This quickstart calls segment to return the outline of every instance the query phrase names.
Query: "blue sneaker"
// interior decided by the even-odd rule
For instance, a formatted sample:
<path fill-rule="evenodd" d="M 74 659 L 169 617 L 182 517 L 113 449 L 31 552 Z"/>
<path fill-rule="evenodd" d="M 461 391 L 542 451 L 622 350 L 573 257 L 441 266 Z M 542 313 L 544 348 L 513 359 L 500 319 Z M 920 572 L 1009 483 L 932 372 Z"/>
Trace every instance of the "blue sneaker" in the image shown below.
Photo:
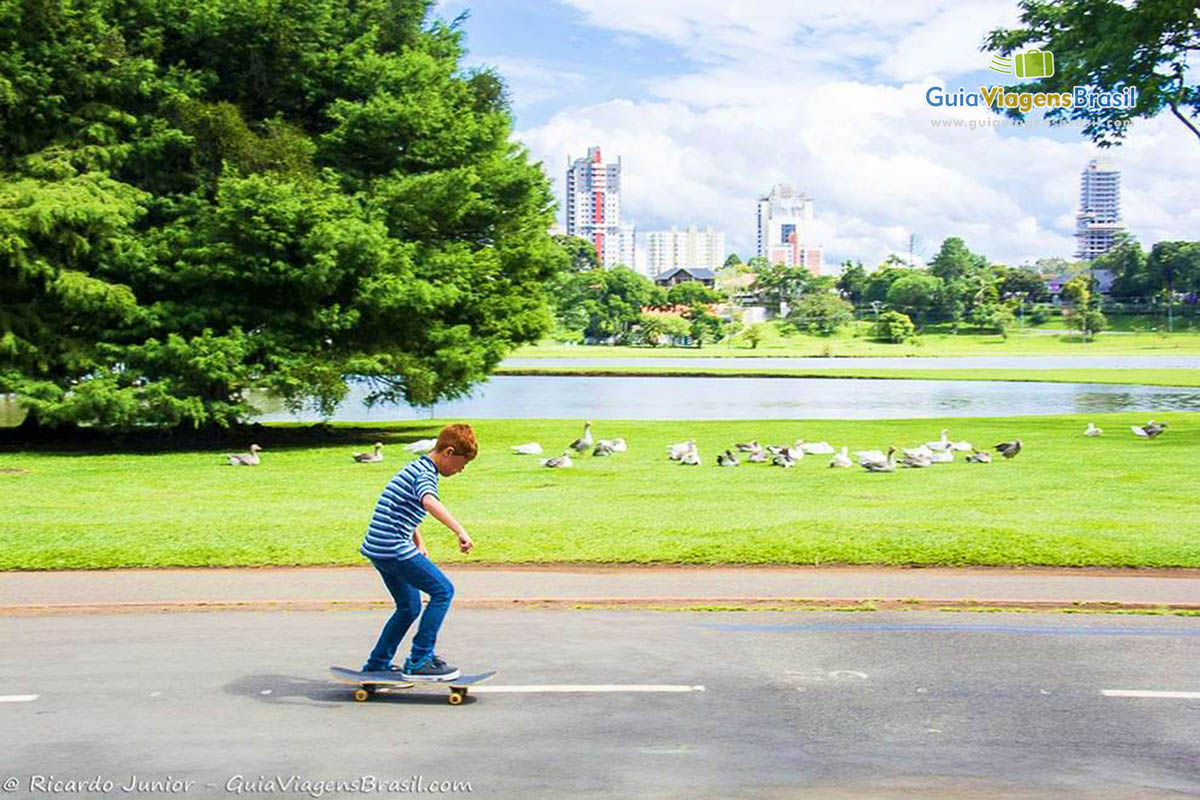
<path fill-rule="evenodd" d="M 410 680 L 433 681 L 451 681 L 460 676 L 459 669 L 448 664 L 435 655 L 431 655 L 419 663 L 414 664 L 410 657 L 400 671 L 402 677 Z"/>

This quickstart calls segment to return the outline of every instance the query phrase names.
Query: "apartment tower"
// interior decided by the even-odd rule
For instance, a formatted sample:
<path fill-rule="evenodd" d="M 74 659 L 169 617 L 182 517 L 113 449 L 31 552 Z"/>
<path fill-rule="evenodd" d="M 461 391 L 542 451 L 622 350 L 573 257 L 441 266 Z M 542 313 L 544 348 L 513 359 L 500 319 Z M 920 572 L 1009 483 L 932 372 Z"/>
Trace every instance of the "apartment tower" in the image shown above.
<path fill-rule="evenodd" d="M 603 163 L 600 146 L 588 147 L 586 158 L 569 159 L 566 174 L 566 234 L 586 239 L 594 244 L 600 265 L 607 269 L 621 264 L 634 269 L 634 226 L 621 222 L 621 161 L 619 156 L 616 163 Z"/>

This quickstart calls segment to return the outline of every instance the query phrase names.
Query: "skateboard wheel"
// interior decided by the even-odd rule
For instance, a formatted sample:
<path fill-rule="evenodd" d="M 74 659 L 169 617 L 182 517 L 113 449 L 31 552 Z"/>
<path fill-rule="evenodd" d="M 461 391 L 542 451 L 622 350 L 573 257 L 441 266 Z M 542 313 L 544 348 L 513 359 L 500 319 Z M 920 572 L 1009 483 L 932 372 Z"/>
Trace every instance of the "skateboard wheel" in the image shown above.
<path fill-rule="evenodd" d="M 354 699 L 358 702 L 365 702 L 369 698 L 370 694 L 366 689 L 360 689 L 355 690 L 354 695 Z"/>
<path fill-rule="evenodd" d="M 465 692 L 456 691 L 452 691 L 448 697 L 448 702 L 452 705 L 459 705 L 463 703 Z"/>

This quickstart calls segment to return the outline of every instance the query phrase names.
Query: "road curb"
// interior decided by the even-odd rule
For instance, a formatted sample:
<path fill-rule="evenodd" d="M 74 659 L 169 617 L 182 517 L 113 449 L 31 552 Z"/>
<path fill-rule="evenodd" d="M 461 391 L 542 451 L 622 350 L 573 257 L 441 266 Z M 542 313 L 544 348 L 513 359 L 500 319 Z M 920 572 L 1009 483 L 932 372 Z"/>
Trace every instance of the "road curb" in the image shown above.
<path fill-rule="evenodd" d="M 1123 613 L 1200 614 L 1200 603 L 1149 603 L 1145 602 L 1030 600 L 971 598 L 795 598 L 769 597 L 665 597 L 602 597 L 461 599 L 454 602 L 455 608 L 483 610 L 512 609 L 549 610 L 768 611 L 936 611 L 959 612 L 981 611 L 1093 613 Z M 21 604 L 0 606 L 0 617 L 30 616 L 81 615 L 290 611 L 295 612 L 388 610 L 393 602 L 385 600 L 347 599 L 340 600 L 230 601 L 148 601 L 72 604 Z"/>

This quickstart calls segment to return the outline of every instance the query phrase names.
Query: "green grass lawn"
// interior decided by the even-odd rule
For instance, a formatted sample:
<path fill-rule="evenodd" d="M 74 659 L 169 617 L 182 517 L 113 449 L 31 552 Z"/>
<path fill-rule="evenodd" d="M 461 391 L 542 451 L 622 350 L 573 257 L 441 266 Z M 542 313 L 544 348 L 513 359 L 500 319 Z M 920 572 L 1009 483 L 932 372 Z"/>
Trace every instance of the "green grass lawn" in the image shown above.
<path fill-rule="evenodd" d="M 470 557 L 457 554 L 452 535 L 430 520 L 424 527 L 434 556 L 442 561 L 525 562 L 824 563 L 1200 567 L 1200 522 L 1195 495 L 1200 417 L 1173 412 L 1170 429 L 1156 440 L 1136 440 L 1126 426 L 1146 421 L 1141 414 L 937 420 L 669 422 L 597 421 L 596 436 L 628 438 L 630 451 L 605 459 L 581 458 L 572 470 L 542 469 L 535 458 L 510 455 L 509 445 L 536 439 L 552 454 L 581 432 L 575 423 L 538 420 L 487 420 L 476 422 L 482 454 L 462 475 L 443 481 L 441 496 L 478 543 Z M 436 432 L 438 424 L 424 421 L 368 430 L 336 428 L 316 442 L 277 426 L 262 431 L 263 465 L 252 468 L 222 466 L 221 449 L 154 452 L 0 452 L 0 489 L 6 510 L 0 522 L 0 568 L 9 570 L 154 566 L 222 566 L 362 563 L 356 549 L 378 492 L 408 456 L 398 445 Z M 980 465 L 958 463 L 885 475 L 827 468 L 829 456 L 810 456 L 793 469 L 756 465 L 716 468 L 716 453 L 739 439 L 785 443 L 800 437 L 858 449 L 915 444 L 937 438 L 943 426 L 954 437 L 986 446 L 1019 436 L 1026 448 L 1014 461 Z M 683 467 L 665 459 L 665 444 L 695 437 L 706 463 L 698 467 Z M 355 464 L 348 456 L 378 438 L 388 444 L 382 464 Z M 1080 435 L 1090 419 L 1107 429 L 1097 440 Z"/>
<path fill-rule="evenodd" d="M 1050 370 L 1002 369 L 815 368 L 794 369 L 697 367 L 659 367 L 654 365 L 625 367 L 589 366 L 584 362 L 566 367 L 540 367 L 500 368 L 494 371 L 496 375 L 575 375 L 598 376 L 701 377 L 849 378 L 862 379 L 943 380 L 1091 383 L 1126 385 L 1151 385 L 1193 387 L 1200 386 L 1200 370 L 1172 369 L 1109 369 L 1095 368 Z"/>
<path fill-rule="evenodd" d="M 1082 343 L 1078 334 L 1062 334 L 1049 330 L 1030 328 L 1011 331 L 1007 339 L 995 334 L 983 333 L 968 329 L 953 334 L 948 325 L 933 325 L 913 341 L 897 344 L 876 341 L 871 336 L 869 322 L 860 321 L 831 337 L 781 333 L 778 322 L 767 323 L 764 328 L 765 339 L 754 349 L 739 336 L 732 341 L 701 347 L 632 347 L 564 345 L 549 340 L 519 349 L 513 357 L 596 358 L 605 357 L 831 357 L 882 356 L 907 357 L 961 356 L 1140 355 L 1200 355 L 1200 331 L 1177 331 L 1171 334 L 1139 328 L 1101 334 Z M 1045 325 L 1062 328 L 1062 320 L 1052 320 Z"/>

